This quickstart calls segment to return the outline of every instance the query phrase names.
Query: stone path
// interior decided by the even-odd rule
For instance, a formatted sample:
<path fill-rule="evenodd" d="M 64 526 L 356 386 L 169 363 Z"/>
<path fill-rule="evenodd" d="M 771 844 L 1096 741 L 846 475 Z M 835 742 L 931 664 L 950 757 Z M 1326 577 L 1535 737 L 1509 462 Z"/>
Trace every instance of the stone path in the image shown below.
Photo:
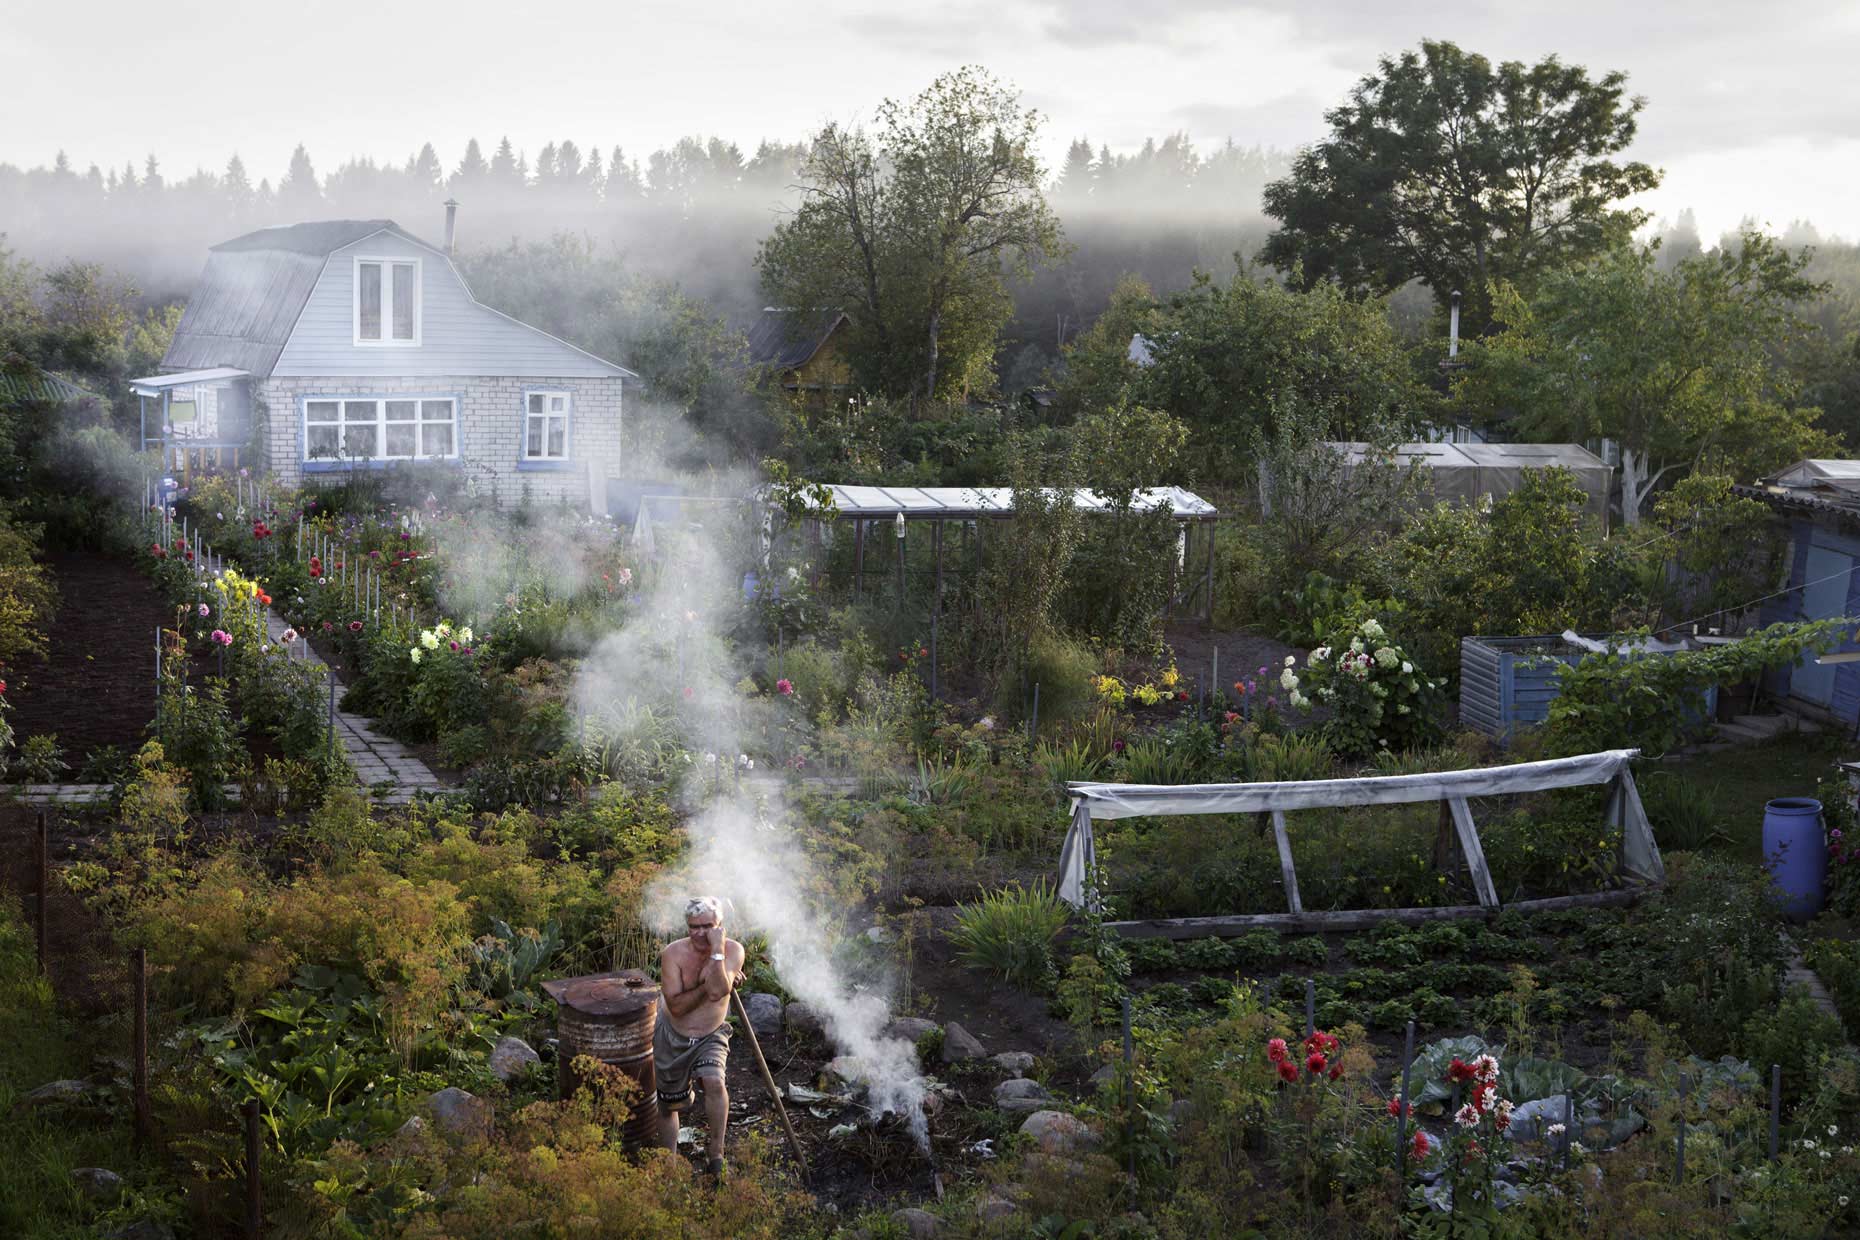
<path fill-rule="evenodd" d="M 397 741 L 374 731 L 365 717 L 338 709 L 335 716 L 339 739 L 359 781 L 379 804 L 403 804 L 419 796 L 447 792 L 447 786 L 418 758 Z M 327 666 L 301 637 L 291 650 L 292 657 Z M 276 615 L 267 613 L 267 625 L 273 640 L 280 640 L 289 627 Z M 336 676 L 335 700 L 339 703 L 345 690 L 341 680 Z"/>

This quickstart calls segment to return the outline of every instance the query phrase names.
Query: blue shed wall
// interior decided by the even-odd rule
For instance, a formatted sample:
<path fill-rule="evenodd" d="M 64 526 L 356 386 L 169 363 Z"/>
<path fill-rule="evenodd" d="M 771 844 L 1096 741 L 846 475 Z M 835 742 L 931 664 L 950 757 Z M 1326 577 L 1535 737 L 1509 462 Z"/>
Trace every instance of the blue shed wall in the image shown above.
<path fill-rule="evenodd" d="M 1790 567 L 1787 593 L 1763 603 L 1759 613 L 1764 625 L 1807 619 L 1804 587 L 1810 584 L 1807 567 L 1811 548 L 1820 548 L 1854 557 L 1855 570 L 1850 576 L 1845 614 L 1860 617 L 1860 538 L 1834 530 L 1813 521 L 1797 519 L 1790 524 Z M 1836 667 L 1829 709 L 1839 718 L 1851 721 L 1860 720 L 1860 664 L 1847 664 Z M 1777 697 L 1790 696 L 1793 667 L 1770 672 L 1765 682 L 1766 691 Z M 1858 650 L 1860 646 L 1850 640 L 1836 649 L 1843 651 Z"/>

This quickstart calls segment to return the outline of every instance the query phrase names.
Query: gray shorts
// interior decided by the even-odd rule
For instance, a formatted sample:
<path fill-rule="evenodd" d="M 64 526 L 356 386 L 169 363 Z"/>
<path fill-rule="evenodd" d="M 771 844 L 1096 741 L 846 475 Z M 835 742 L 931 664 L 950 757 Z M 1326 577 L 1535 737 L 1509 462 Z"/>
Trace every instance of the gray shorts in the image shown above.
<path fill-rule="evenodd" d="M 691 1078 L 711 1077 L 720 1080 L 724 1077 L 730 1040 L 730 1027 L 727 1019 L 709 1033 L 693 1037 L 677 1032 L 661 1012 L 654 1033 L 654 1058 L 657 1094 L 660 1108 L 666 1111 L 678 1111 L 693 1105 L 695 1098 Z"/>

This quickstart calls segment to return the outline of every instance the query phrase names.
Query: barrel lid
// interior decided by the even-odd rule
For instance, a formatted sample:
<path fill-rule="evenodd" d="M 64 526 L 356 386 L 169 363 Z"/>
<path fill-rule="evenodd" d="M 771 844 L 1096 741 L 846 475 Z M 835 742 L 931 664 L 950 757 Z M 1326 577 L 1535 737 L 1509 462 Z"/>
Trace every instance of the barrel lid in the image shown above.
<path fill-rule="evenodd" d="M 661 988 L 642 970 L 623 970 L 616 972 L 545 981 L 541 987 L 561 1006 L 589 1016 L 607 1017 L 633 1013 L 657 1002 Z"/>

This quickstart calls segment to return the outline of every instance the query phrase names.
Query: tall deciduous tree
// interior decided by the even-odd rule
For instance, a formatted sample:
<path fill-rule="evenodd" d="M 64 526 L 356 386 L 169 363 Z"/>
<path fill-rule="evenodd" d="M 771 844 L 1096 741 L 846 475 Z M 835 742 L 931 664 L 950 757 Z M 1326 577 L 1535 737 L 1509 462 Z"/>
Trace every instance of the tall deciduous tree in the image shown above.
<path fill-rule="evenodd" d="M 1013 309 L 1005 277 L 1026 272 L 1061 251 L 1061 230 L 1041 191 L 1042 170 L 1035 149 L 1041 117 L 1021 108 L 1018 93 L 972 65 L 941 76 L 913 100 L 880 104 L 873 133 L 830 125 L 816 136 L 801 172 L 802 204 L 763 244 L 757 260 L 765 292 L 775 303 L 800 308 L 838 306 L 854 321 L 852 360 L 863 385 L 877 392 L 935 398 L 984 384 L 999 330 Z"/>
<path fill-rule="evenodd" d="M 1266 188 L 1266 211 L 1280 222 L 1262 256 L 1310 284 L 1331 279 L 1353 290 L 1387 292 L 1418 278 L 1444 303 L 1454 289 L 1465 292 L 1466 329 L 1477 333 L 1488 321 L 1487 289 L 1497 279 L 1527 286 L 1534 274 L 1589 257 L 1622 240 L 1645 220 L 1645 213 L 1613 205 L 1659 183 L 1660 173 L 1643 163 L 1614 160 L 1632 141 L 1643 100 L 1625 95 L 1625 75 L 1615 71 L 1596 79 L 1551 55 L 1531 66 L 1513 60 L 1496 65 L 1449 42 L 1424 41 L 1419 50 L 1380 60 L 1377 72 L 1358 82 L 1347 102 L 1327 113 L 1330 136 L 1301 154 L 1289 175 Z"/>
<path fill-rule="evenodd" d="M 1832 450 L 1830 438 L 1813 425 L 1820 411 L 1793 402 L 1795 380 L 1773 360 L 1806 326 L 1796 306 L 1822 288 L 1802 276 L 1805 260 L 1755 232 L 1744 234 L 1739 245 L 1682 261 L 1669 272 L 1659 271 L 1653 247 L 1621 247 L 1583 266 L 1544 275 L 1529 300 L 1510 287 L 1500 288 L 1495 315 L 1503 331 L 1470 350 L 1471 366 L 1456 388 L 1455 399 L 1476 416 L 1512 418 L 1514 429 L 1534 439 L 1573 440 L 1606 437 L 1620 444 L 1623 521 L 1637 525 L 1656 485 L 1668 474 L 1710 460 L 1734 477 L 1749 478 L 1803 456 Z"/>

